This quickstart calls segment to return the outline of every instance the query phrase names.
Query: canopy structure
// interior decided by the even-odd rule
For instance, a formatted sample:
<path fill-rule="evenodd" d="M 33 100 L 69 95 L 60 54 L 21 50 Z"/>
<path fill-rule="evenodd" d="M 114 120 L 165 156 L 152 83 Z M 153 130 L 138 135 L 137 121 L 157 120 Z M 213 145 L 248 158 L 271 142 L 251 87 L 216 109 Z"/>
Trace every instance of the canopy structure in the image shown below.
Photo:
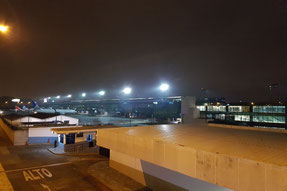
<path fill-rule="evenodd" d="M 113 128 L 117 128 L 114 126 L 79 126 L 75 127 L 61 128 L 53 128 L 50 130 L 54 133 L 59 134 L 64 134 L 77 133 L 86 132 L 97 131 L 98 129 Z"/>

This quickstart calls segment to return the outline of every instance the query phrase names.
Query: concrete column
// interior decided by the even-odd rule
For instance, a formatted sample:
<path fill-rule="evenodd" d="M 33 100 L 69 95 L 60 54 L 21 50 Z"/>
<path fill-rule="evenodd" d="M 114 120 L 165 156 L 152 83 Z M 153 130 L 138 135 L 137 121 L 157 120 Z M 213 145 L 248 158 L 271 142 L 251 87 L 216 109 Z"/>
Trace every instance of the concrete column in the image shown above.
<path fill-rule="evenodd" d="M 193 123 L 197 118 L 198 120 L 200 116 L 200 112 L 196 107 L 196 99 L 195 97 L 187 96 L 182 96 L 181 101 L 181 108 L 182 120 L 182 124 L 189 124 Z"/>
<path fill-rule="evenodd" d="M 287 107 L 285 105 L 285 115 L 284 113 L 285 119 L 285 129 L 287 129 Z"/>
<path fill-rule="evenodd" d="M 63 138 L 63 143 L 66 144 L 66 134 L 62 134 L 64 135 Z"/>

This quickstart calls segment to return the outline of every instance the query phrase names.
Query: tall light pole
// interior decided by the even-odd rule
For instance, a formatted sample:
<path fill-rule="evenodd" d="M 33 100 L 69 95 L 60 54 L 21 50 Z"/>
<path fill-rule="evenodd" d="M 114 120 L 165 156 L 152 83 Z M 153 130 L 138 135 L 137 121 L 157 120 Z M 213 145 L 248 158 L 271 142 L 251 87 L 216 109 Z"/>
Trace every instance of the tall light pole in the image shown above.
<path fill-rule="evenodd" d="M 161 84 L 160 84 L 159 88 L 158 88 L 162 94 L 160 97 L 162 97 L 162 99 L 164 98 L 163 95 L 166 96 L 167 96 L 168 91 L 170 87 L 168 83 L 163 83 Z M 157 106 L 159 102 L 158 101 L 154 101 L 153 103 L 154 109 L 153 116 L 154 114 L 154 122 L 158 121 L 157 120 L 157 111 L 158 113 L 157 108 Z"/>
<path fill-rule="evenodd" d="M 132 88 L 128 87 L 126 87 L 121 91 L 126 95 L 128 95 L 132 93 Z M 129 112 L 130 125 L 131 127 L 131 122 L 132 108 L 132 104 L 130 104 L 130 114 Z"/>
<path fill-rule="evenodd" d="M 108 111 L 104 109 L 104 107 L 103 98 L 106 93 L 104 90 L 101 90 L 97 93 L 100 98 L 100 104 L 101 102 L 100 107 L 101 110 L 98 110 L 101 112 L 99 113 L 106 112 Z"/>

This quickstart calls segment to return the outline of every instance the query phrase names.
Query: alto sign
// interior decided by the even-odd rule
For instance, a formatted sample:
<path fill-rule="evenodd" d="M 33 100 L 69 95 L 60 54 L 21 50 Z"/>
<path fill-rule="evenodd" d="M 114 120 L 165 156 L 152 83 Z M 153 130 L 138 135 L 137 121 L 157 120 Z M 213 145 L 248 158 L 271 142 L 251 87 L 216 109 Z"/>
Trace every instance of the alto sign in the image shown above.
<path fill-rule="evenodd" d="M 25 179 L 25 181 L 31 181 L 43 179 L 47 177 L 50 178 L 52 177 L 52 173 L 48 170 L 45 168 L 41 168 L 39 169 L 35 169 L 31 170 L 23 171 L 23 175 Z"/>

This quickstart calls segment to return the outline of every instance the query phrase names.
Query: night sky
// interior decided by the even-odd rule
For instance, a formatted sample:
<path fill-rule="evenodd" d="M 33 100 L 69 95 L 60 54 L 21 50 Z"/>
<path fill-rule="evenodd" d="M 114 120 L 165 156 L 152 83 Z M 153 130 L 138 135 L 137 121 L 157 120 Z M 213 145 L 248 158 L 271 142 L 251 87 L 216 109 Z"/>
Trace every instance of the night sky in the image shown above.
<path fill-rule="evenodd" d="M 229 100 L 262 100 L 267 99 L 269 94 L 267 86 L 273 83 L 279 83 L 277 94 L 282 97 L 287 97 L 287 3 L 283 0 L 246 0 L 241 1 L 221 0 L 173 0 L 119 0 L 63 0 L 59 1 L 45 0 L 0 0 L 0 22 L 10 26 L 9 34 L 0 34 L 0 63 L 1 69 L 0 78 L 1 84 L 0 95 L 9 95 L 21 97 L 29 97 L 61 95 L 65 95 L 69 93 L 94 92 L 100 89 L 106 89 L 108 94 L 115 95 L 126 85 L 130 85 L 134 90 L 134 96 L 146 96 L 155 94 L 155 88 L 162 82 L 168 82 L 171 87 L 171 95 L 201 95 L 200 87 L 208 90 L 208 96 L 213 96 L 225 97 Z"/>

